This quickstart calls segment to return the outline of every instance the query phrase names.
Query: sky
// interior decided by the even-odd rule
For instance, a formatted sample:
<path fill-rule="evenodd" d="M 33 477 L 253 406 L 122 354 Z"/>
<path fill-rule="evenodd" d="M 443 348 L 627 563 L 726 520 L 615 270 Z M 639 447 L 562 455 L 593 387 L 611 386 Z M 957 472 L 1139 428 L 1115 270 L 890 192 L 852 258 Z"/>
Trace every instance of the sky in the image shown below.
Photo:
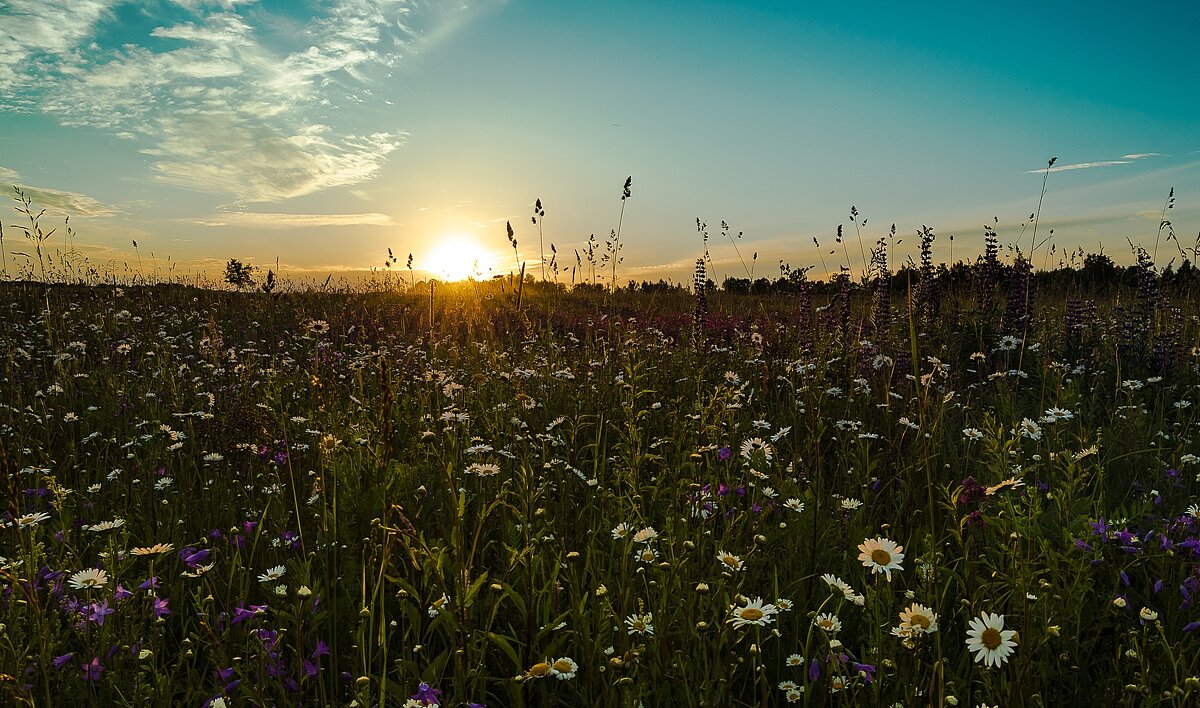
<path fill-rule="evenodd" d="M 291 278 L 360 277 L 390 267 L 405 273 L 410 252 L 415 277 L 505 274 L 522 263 L 539 278 L 554 243 L 563 283 L 593 233 L 600 248 L 620 224 L 622 248 L 616 279 L 690 281 L 692 265 L 705 251 L 695 221 L 707 222 L 713 278 L 777 276 L 779 260 L 820 275 L 847 263 L 857 274 L 868 249 L 894 225 L 893 267 L 916 255 L 917 229 L 932 227 L 936 261 L 972 259 L 982 250 L 984 224 L 995 224 L 1004 245 L 1034 246 L 1030 222 L 1045 183 L 1034 264 L 1052 266 L 1077 247 L 1131 263 L 1129 240 L 1152 251 L 1168 194 L 1174 188 L 1173 228 L 1184 248 L 1200 233 L 1200 78 L 1193 49 L 1200 5 L 1192 2 L 982 3 L 957 2 L 828 4 L 780 2 L 492 0 L 449 2 L 434 0 L 0 0 L 0 190 L 20 185 L 56 231 L 45 248 L 76 249 L 98 267 L 152 274 L 216 273 L 232 257 Z M 20 262 L 22 215 L 0 206 L 9 276 Z M 1164 242 L 1157 246 L 1160 266 L 1179 250 Z M 542 201 L 541 237 L 530 216 Z M 517 253 L 506 236 L 505 221 L 513 223 Z M 632 176 L 631 197 L 622 201 L 622 185 Z M 834 243 L 839 224 L 849 237 Z"/>

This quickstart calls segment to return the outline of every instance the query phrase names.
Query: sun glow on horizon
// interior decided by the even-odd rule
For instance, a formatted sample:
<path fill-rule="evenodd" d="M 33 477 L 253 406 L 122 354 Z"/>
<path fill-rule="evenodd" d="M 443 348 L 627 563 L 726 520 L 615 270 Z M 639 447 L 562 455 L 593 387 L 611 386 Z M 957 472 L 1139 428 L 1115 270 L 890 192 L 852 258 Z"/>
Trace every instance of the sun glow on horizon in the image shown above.
<path fill-rule="evenodd" d="M 421 269 L 429 272 L 431 276 L 449 281 L 458 281 L 473 277 L 484 278 L 490 275 L 493 265 L 494 255 L 472 238 L 458 234 L 443 236 L 440 241 L 426 256 L 426 260 Z"/>

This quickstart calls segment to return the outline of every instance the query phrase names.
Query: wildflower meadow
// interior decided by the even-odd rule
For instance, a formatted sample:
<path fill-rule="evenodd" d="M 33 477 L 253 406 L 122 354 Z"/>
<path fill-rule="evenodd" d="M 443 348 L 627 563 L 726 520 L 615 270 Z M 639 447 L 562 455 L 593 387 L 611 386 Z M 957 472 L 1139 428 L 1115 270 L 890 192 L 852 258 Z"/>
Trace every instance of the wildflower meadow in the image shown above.
<path fill-rule="evenodd" d="M 570 288 L 553 269 L 482 282 L 436 283 L 385 272 L 368 286 L 243 287 L 199 287 L 180 278 L 96 273 L 67 262 L 0 283 L 0 474 L 6 504 L 0 516 L 0 701 L 6 705 L 205 706 L 1055 706 L 1060 705 L 1181 706 L 1200 704 L 1200 283 L 1189 263 L 1164 269 L 1143 249 L 1127 269 L 1101 257 L 1034 271 L 1035 254 L 1002 250 L 990 226 L 983 255 L 935 267 L 933 230 L 920 232 L 923 262 L 889 268 L 890 234 L 860 260 L 847 249 L 839 273 L 819 282 L 781 264 L 779 278 L 709 280 L 712 260 L 699 258 L 693 288 L 620 282 L 620 241 Z"/>

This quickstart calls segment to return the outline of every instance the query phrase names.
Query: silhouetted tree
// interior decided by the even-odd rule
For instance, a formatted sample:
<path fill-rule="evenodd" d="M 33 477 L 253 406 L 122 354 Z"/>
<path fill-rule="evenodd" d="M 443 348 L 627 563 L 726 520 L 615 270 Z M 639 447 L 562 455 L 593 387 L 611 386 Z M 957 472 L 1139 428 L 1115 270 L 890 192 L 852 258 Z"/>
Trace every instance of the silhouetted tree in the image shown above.
<path fill-rule="evenodd" d="M 240 291 L 254 285 L 253 273 L 255 269 L 252 265 L 244 264 L 236 259 L 230 259 L 225 269 L 224 276 L 224 281 L 235 287 Z"/>

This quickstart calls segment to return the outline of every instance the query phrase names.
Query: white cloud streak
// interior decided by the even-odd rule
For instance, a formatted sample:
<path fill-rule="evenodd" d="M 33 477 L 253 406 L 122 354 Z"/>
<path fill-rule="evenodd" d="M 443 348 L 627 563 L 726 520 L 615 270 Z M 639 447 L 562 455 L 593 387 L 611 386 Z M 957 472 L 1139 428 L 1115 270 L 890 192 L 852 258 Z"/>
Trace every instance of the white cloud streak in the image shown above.
<path fill-rule="evenodd" d="M 1136 160 L 1161 156 L 1161 154 L 1156 152 L 1149 152 L 1145 153 L 1135 153 L 1123 155 L 1121 159 L 1087 162 L 1053 166 L 1048 171 L 1052 173 L 1077 170 L 1128 164 Z M 1047 172 L 1046 168 L 1025 171 L 1028 174 L 1038 174 Z"/>
<path fill-rule="evenodd" d="M 361 129 L 362 118 L 338 110 L 370 95 L 371 82 L 413 50 L 422 33 L 412 0 L 340 0 L 320 5 L 322 13 L 302 24 L 299 32 L 272 32 L 272 23 L 285 21 L 258 7 L 244 11 L 254 0 L 174 0 L 174 17 L 162 20 L 144 38 L 132 38 L 118 47 L 101 47 L 93 38 L 113 28 L 118 0 L 8 0 L 0 9 L 0 110 L 41 111 L 67 126 L 99 128 L 141 144 L 158 181 L 190 189 L 231 196 L 241 203 L 274 202 L 372 179 L 404 140 L 402 131 Z"/>
<path fill-rule="evenodd" d="M 1118 165 L 1125 164 L 1129 164 L 1132 160 L 1109 160 L 1107 161 L 1099 161 L 1080 163 L 1061 165 L 1050 167 L 1048 171 L 1052 173 Z M 1034 174 L 1038 174 L 1047 172 L 1046 168 L 1029 170 L 1026 173 Z"/>
<path fill-rule="evenodd" d="M 111 216 L 117 213 L 115 209 L 90 196 L 84 194 L 21 184 L 19 174 L 14 170 L 0 166 L 0 189 L 3 193 L 2 198 L 15 197 L 14 187 L 19 187 L 24 194 L 32 200 L 32 207 L 39 210 L 45 209 L 56 214 L 64 214 L 95 217 Z"/>
<path fill-rule="evenodd" d="M 109 15 L 112 9 L 121 0 L 8 0 L 0 10 L 0 83 L 0 99 L 4 98 L 7 91 L 24 83 L 30 72 L 44 69 L 43 61 L 56 63 L 54 58 L 67 55 L 91 35 L 94 26 L 100 19 Z"/>
<path fill-rule="evenodd" d="M 332 227 L 358 225 L 389 226 L 395 224 L 390 216 L 382 213 L 316 214 L 263 213 L 249 212 L 230 212 L 212 215 L 196 221 L 200 225 L 215 227 L 233 226 L 263 229 L 289 229 L 311 227 Z"/>

